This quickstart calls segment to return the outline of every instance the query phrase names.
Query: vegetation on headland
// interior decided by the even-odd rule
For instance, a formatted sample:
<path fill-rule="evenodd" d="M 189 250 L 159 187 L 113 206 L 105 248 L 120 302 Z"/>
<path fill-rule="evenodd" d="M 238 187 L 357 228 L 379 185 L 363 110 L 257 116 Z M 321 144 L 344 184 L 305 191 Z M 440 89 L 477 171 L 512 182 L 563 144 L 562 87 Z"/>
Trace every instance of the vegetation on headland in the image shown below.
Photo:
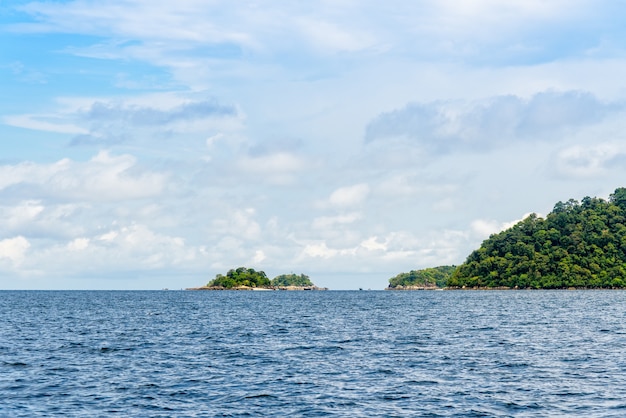
<path fill-rule="evenodd" d="M 564 203 L 559 201 L 545 219 L 532 214 L 509 229 L 492 235 L 459 266 L 443 266 L 402 273 L 389 280 L 389 290 L 402 290 L 448 288 L 475 288 L 496 289 L 511 288 L 528 289 L 605 288 L 626 288 L 626 188 L 617 188 L 607 201 L 599 198 L 584 197 L 581 202 L 571 199 Z"/>
<path fill-rule="evenodd" d="M 319 288 L 315 286 L 307 275 L 303 274 L 298 275 L 294 274 L 284 274 L 277 276 L 270 281 L 265 272 L 256 270 L 251 268 L 240 267 L 238 268 L 229 270 L 225 275 L 219 274 L 205 286 L 195 289 L 199 290 L 204 289 L 220 290 L 237 289 L 292 289 L 315 290 L 322 290 L 325 288 Z"/>
<path fill-rule="evenodd" d="M 270 280 L 263 271 L 256 271 L 252 268 L 240 267 L 236 269 L 230 269 L 225 276 L 221 274 L 217 274 L 215 278 L 208 283 L 206 287 L 221 287 L 227 289 L 243 286 L 253 288 L 266 288 L 272 285 Z"/>
<path fill-rule="evenodd" d="M 307 287 L 311 287 L 315 286 L 307 275 L 303 274 L 298 275 L 291 273 L 293 274 L 284 274 L 277 276 L 271 281 L 271 285 L 275 287 L 286 287 L 290 286 Z"/>
<path fill-rule="evenodd" d="M 466 261 L 455 270 L 447 282 L 448 288 L 533 288 L 537 289 L 582 288 L 626 288 L 626 188 L 619 188 L 610 196 L 608 201 L 598 198 L 584 197 L 581 202 L 571 199 L 564 203 L 559 201 L 545 219 L 533 214 L 506 230 L 491 236 L 467 257 Z"/>
<path fill-rule="evenodd" d="M 406 290 L 429 289 L 441 288 L 445 287 L 448 279 L 456 269 L 456 266 L 441 266 L 437 267 L 429 268 L 418 270 L 412 270 L 407 273 L 401 273 L 389 280 L 389 285 L 388 290 Z"/>

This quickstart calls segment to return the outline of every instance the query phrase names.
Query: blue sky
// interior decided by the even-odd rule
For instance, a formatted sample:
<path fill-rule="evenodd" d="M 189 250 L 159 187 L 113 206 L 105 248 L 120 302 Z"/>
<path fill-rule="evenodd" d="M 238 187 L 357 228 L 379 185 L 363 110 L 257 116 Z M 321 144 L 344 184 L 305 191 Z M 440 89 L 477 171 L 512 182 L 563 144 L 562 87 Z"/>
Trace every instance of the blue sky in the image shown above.
<path fill-rule="evenodd" d="M 234 2 L 189 0 L 180 2 L 86 1 L 7 1 L 0 4 L 0 285 L 7 289 L 154 289 L 194 287 L 233 267 L 245 266 L 263 270 L 271 277 L 287 272 L 306 273 L 319 285 L 335 289 L 384 288 L 389 278 L 405 270 L 459 263 L 487 237 L 533 212 L 545 216 L 557 201 L 588 196 L 606 197 L 618 187 L 626 186 L 626 90 L 622 81 L 626 68 L 625 4 L 606 1 L 398 1 Z"/>

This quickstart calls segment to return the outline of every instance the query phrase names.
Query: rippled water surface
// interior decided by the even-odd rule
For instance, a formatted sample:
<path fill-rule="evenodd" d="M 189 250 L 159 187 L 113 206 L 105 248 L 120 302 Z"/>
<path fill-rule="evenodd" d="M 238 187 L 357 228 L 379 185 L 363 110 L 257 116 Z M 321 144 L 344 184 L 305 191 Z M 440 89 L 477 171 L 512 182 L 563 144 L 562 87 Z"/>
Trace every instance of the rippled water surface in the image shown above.
<path fill-rule="evenodd" d="M 1 291 L 0 296 L 0 417 L 56 416 L 386 416 L 626 416 L 626 291 L 498 291 L 394 292 L 372 291 L 285 292 L 95 291 Z"/>

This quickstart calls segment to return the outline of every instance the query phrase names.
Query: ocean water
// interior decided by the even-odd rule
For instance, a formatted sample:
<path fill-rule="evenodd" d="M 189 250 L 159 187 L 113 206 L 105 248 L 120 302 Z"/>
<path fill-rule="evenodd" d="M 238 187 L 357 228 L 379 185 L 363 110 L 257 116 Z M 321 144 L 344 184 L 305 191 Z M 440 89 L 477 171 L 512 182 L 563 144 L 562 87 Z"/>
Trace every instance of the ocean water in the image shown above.
<path fill-rule="evenodd" d="M 0 417 L 74 416 L 195 417 L 284 416 L 320 417 L 493 416 L 549 417 L 553 416 L 626 417 L 626 291 L 443 291 L 390 292 L 376 291 L 282 292 L 102 291 L 0 291 Z"/>

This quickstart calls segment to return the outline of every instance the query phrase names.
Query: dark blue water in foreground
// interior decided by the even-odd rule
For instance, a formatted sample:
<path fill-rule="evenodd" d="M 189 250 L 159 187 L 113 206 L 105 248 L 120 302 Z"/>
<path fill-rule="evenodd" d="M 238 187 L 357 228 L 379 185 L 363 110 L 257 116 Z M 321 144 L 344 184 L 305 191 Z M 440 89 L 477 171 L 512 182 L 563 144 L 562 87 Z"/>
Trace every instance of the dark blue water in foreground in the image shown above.
<path fill-rule="evenodd" d="M 0 296 L 0 417 L 56 416 L 328 416 L 363 417 L 382 416 L 626 416 L 626 291 L 603 291 L 289 292 L 202 292 L 180 291 L 127 292 L 95 291 L 1 291 Z"/>

